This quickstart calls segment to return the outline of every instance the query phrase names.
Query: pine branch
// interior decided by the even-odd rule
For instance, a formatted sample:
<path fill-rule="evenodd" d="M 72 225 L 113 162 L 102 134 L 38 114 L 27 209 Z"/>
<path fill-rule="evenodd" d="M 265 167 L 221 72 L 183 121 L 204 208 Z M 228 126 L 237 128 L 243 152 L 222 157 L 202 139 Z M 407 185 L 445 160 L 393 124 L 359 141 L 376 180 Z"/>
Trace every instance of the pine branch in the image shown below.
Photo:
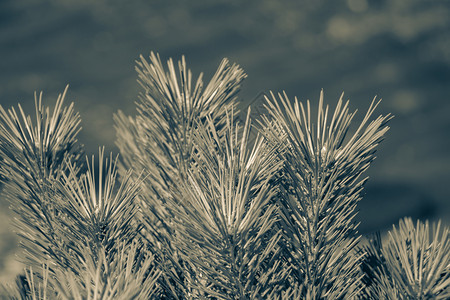
<path fill-rule="evenodd" d="M 4 190 L 16 215 L 14 219 L 19 234 L 22 238 L 21 242 L 26 252 L 26 260 L 32 265 L 39 269 L 41 262 L 51 259 L 54 263 L 64 267 L 69 267 L 72 258 L 68 249 L 67 242 L 58 221 L 63 217 L 62 210 L 63 202 L 59 201 L 56 185 L 61 174 L 67 171 L 66 161 L 72 161 L 74 165 L 74 172 L 79 172 L 78 162 L 82 149 L 77 143 L 76 137 L 81 128 L 79 114 L 74 112 L 73 103 L 68 107 L 64 107 L 63 102 L 67 89 L 59 96 L 52 114 L 49 108 L 42 105 L 42 92 L 38 98 L 35 94 L 36 118 L 34 125 L 30 116 L 26 116 L 20 105 L 18 107 L 19 115 L 13 107 L 7 111 L 0 105 L 0 155 L 3 159 L 0 163 L 0 176 L 6 179 Z"/>
<path fill-rule="evenodd" d="M 152 52 L 150 58 L 150 65 L 142 56 L 137 68 L 139 81 L 144 90 L 140 97 L 138 105 L 139 119 L 154 143 L 161 149 L 161 153 L 148 153 L 157 160 L 161 154 L 164 158 L 165 167 L 172 167 L 178 170 L 184 170 L 185 160 L 189 160 L 192 145 L 190 136 L 195 128 L 195 124 L 198 120 L 202 120 L 209 115 L 217 126 L 223 125 L 226 111 L 236 108 L 237 103 L 235 95 L 238 91 L 241 82 L 246 76 L 240 68 L 236 65 L 229 66 L 228 61 L 224 59 L 208 85 L 203 89 L 202 73 L 197 80 L 194 89 L 191 84 L 192 78 L 191 72 L 187 69 L 184 57 L 178 64 L 179 70 L 178 77 L 172 60 L 170 59 L 167 64 L 169 71 L 165 72 L 159 57 Z"/>
<path fill-rule="evenodd" d="M 85 256 L 84 267 L 80 274 L 69 273 L 60 271 L 56 275 L 56 282 L 52 285 L 60 298 L 65 299 L 149 299 L 158 293 L 158 288 L 157 281 L 161 272 L 154 268 L 154 257 L 149 253 L 143 250 L 140 242 L 134 242 L 128 244 L 124 243 L 118 246 L 118 253 L 111 258 L 107 258 L 108 250 L 103 247 L 99 252 L 99 257 L 95 260 L 88 251 Z"/>
<path fill-rule="evenodd" d="M 130 170 L 122 179 L 119 185 L 116 189 L 117 177 L 117 171 L 116 167 L 117 157 L 114 161 L 111 154 L 109 160 L 104 158 L 104 151 L 100 148 L 98 172 L 94 169 L 94 156 L 91 163 L 87 160 L 88 171 L 79 177 L 74 166 L 69 163 L 69 173 L 62 176 L 59 186 L 62 196 L 66 202 L 65 210 L 66 218 L 60 220 L 66 229 L 65 235 L 73 241 L 71 249 L 76 252 L 78 256 L 82 257 L 82 249 L 87 248 L 92 249 L 94 256 L 98 248 L 105 248 L 107 260 L 117 252 L 117 244 L 123 243 L 128 244 L 135 241 L 141 227 L 136 224 L 135 217 L 137 208 L 135 200 L 139 192 L 140 186 L 140 178 L 132 180 Z"/>
<path fill-rule="evenodd" d="M 141 226 L 136 224 L 135 217 L 137 210 L 134 200 L 139 190 L 140 182 L 138 178 L 131 179 L 131 171 L 123 176 L 120 184 L 116 189 L 117 175 L 115 164 L 111 156 L 104 166 L 103 151 L 100 151 L 99 172 L 94 171 L 94 158 L 91 167 L 87 161 L 87 174 L 81 174 L 80 148 L 76 143 L 76 136 L 80 129 L 79 115 L 73 111 L 73 105 L 63 108 L 64 93 L 58 100 L 52 115 L 49 109 L 43 106 L 41 97 L 36 100 L 36 122 L 34 126 L 30 116 L 26 116 L 19 104 L 21 120 L 13 107 L 7 112 L 0 106 L 0 153 L 3 159 L 1 163 L 1 175 L 8 179 L 5 183 L 5 188 L 13 209 L 17 213 L 16 226 L 22 239 L 26 264 L 38 272 L 28 272 L 23 281 L 30 291 L 30 297 L 38 297 L 41 290 L 33 284 L 34 278 L 44 278 L 46 273 L 59 278 L 67 272 L 76 279 L 87 270 L 85 265 L 88 260 L 98 266 L 105 264 L 110 265 L 120 257 L 119 249 L 135 242 Z M 123 276 L 129 268 L 122 270 L 115 270 L 111 276 Z M 38 271 L 43 263 L 45 267 L 42 274 Z M 148 289 L 154 289 L 157 285 L 153 283 Z M 54 287 L 53 283 L 48 285 Z"/>
<path fill-rule="evenodd" d="M 42 265 L 42 271 L 34 272 L 32 267 L 26 269 L 25 283 L 28 287 L 19 289 L 10 286 L 6 288 L 6 295 L 11 299 L 37 299 L 41 300 L 60 299 L 69 300 L 74 299 L 103 300 L 110 299 L 149 299 L 158 293 L 159 288 L 156 283 L 160 273 L 153 267 L 153 257 L 149 254 L 142 251 L 140 244 L 134 242 L 130 244 L 121 244 L 118 248 L 119 250 L 113 259 L 108 259 L 104 254 L 108 252 L 104 248 L 99 251 L 99 259 L 94 259 L 87 247 L 84 254 L 86 258 L 80 273 L 75 274 L 69 270 L 56 269 L 53 273 L 49 271 L 48 265 Z"/>
<path fill-rule="evenodd" d="M 357 224 L 353 221 L 363 185 L 366 179 L 359 179 L 362 173 L 367 169 L 374 158 L 375 147 L 379 144 L 388 128 L 386 124 L 391 116 L 379 117 L 370 123 L 369 119 L 377 104 L 372 103 L 364 119 L 355 133 L 345 142 L 346 136 L 355 113 L 348 114 L 348 102 L 344 105 L 341 97 L 330 121 L 328 121 L 328 107 L 323 107 L 323 92 L 321 92 L 316 123 L 312 120 L 309 100 L 306 107 L 296 99 L 293 107 L 287 96 L 279 94 L 278 99 L 271 93 L 271 99 L 267 98 L 267 110 L 270 115 L 262 118 L 262 130 L 269 143 L 286 144 L 286 151 L 280 154 L 285 164 L 279 180 L 281 189 L 279 197 L 283 217 L 279 223 L 285 234 L 285 255 L 292 265 L 294 281 L 299 283 L 302 297 L 310 299 L 318 299 L 324 297 L 339 299 L 356 295 L 359 289 L 360 276 L 356 270 L 361 258 L 354 250 L 359 239 L 356 235 Z"/>
<path fill-rule="evenodd" d="M 321 91 L 316 119 L 312 117 L 310 103 L 291 102 L 285 94 L 266 96 L 265 115 L 260 117 L 257 135 L 252 128 L 249 108 L 244 125 L 239 124 L 237 116 L 237 95 L 242 81 L 246 76 L 240 67 L 223 60 L 210 82 L 204 87 L 201 74 L 194 84 L 184 58 L 178 62 L 178 71 L 170 58 L 165 71 L 158 54 L 151 53 L 149 63 L 142 56 L 136 67 L 143 91 L 137 104 L 137 117 L 126 116 L 121 112 L 114 116 L 121 159 L 105 158 L 103 149 L 99 151 L 98 169 L 94 167 L 96 159 L 82 161 L 82 148 L 75 138 L 81 129 L 79 114 L 70 106 L 63 106 L 66 90 L 58 98 L 53 112 L 42 104 L 42 96 L 35 96 L 36 119 L 26 116 L 20 105 L 7 111 L 0 105 L 0 178 L 5 185 L 5 192 L 16 215 L 15 222 L 24 250 L 22 258 L 27 265 L 25 274 L 18 277 L 15 286 L 3 286 L 10 299 L 365 299 L 450 299 L 450 244 L 448 228 L 440 230 L 440 222 L 430 230 L 428 223 L 417 222 L 416 227 L 408 217 L 391 231 L 386 243 L 376 234 L 366 246 L 356 247 L 360 240 L 354 218 L 363 187 L 367 179 L 362 176 L 375 158 L 375 150 L 388 130 L 389 115 L 371 119 L 378 102 L 373 101 L 361 123 L 353 134 L 348 134 L 356 112 L 350 113 L 348 100 L 345 104 L 341 97 L 333 113 L 324 105 Z"/>
<path fill-rule="evenodd" d="M 180 220 L 179 227 L 181 248 L 184 258 L 200 270 L 199 281 L 191 283 L 206 295 L 222 299 L 258 299 L 279 286 L 274 278 L 283 281 L 278 265 L 271 269 L 276 260 L 280 233 L 272 230 L 277 218 L 276 206 L 269 204 L 275 193 L 269 182 L 281 166 L 273 150 L 266 146 L 261 138 L 257 138 L 253 149 L 248 148 L 250 125 L 249 114 L 243 128 L 233 122 L 233 113 L 231 112 L 227 119 L 224 136 L 220 136 L 212 119 L 208 118 L 205 125 L 199 125 L 193 139 L 195 144 L 195 157 L 188 174 L 188 180 L 183 187 L 184 203 L 178 207 L 177 216 Z"/>
<path fill-rule="evenodd" d="M 245 75 L 238 65 L 229 65 L 227 60 L 223 60 L 209 84 L 204 88 L 201 74 L 193 86 L 191 72 L 187 69 L 184 57 L 178 64 L 179 69 L 177 73 L 172 59 L 168 61 L 168 72 L 165 71 L 158 55 L 151 53 L 149 63 L 142 57 L 138 63 L 137 70 L 143 91 L 138 102 L 138 117 L 127 117 L 120 111 L 115 117 L 117 135 L 117 144 L 122 154 L 123 169 L 131 168 L 138 173 L 145 169 L 146 179 L 143 183 L 140 218 L 145 226 L 144 235 L 164 271 L 163 276 L 168 291 L 174 298 L 185 298 L 190 292 L 185 289 L 185 282 L 192 272 L 180 259 L 176 245 L 173 215 L 169 203 L 181 203 L 183 200 L 178 189 L 179 183 L 185 180 L 187 167 L 190 163 L 193 149 L 192 137 L 198 122 L 204 122 L 209 115 L 218 128 L 223 127 L 226 111 L 236 107 L 236 94 Z"/>
<path fill-rule="evenodd" d="M 366 260 L 364 264 L 366 270 L 366 274 L 370 274 L 373 279 L 370 285 L 367 285 L 366 294 L 372 295 L 376 293 L 383 299 L 448 299 L 450 295 L 450 243 L 448 227 L 441 229 L 440 221 L 431 228 L 428 222 L 423 223 L 417 220 L 416 227 L 410 218 L 405 218 L 400 221 L 398 228 L 394 225 L 386 242 L 382 243 L 380 239 L 370 241 L 368 245 L 362 249 L 368 253 L 368 257 L 378 257 L 374 262 Z"/>

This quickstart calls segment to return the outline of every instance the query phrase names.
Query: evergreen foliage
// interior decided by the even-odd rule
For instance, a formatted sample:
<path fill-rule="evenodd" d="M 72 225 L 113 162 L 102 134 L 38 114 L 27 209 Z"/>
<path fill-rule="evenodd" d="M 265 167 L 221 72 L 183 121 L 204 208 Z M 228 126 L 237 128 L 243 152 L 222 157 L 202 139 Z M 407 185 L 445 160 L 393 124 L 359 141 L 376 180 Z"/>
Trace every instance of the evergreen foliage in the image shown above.
<path fill-rule="evenodd" d="M 449 228 L 440 230 L 440 221 L 431 228 L 428 222 L 423 223 L 418 220 L 415 227 L 411 218 L 405 218 L 399 221 L 398 228 L 394 225 L 386 242 L 382 242 L 379 234 L 374 235 L 370 243 L 361 249 L 366 253 L 366 258 L 362 265 L 367 270 L 366 277 L 367 287 L 364 294 L 367 298 L 392 299 L 450 299 L 450 249 Z"/>
<path fill-rule="evenodd" d="M 379 234 L 364 244 L 354 219 L 366 179 L 363 175 L 374 159 L 376 149 L 388 130 L 389 115 L 371 118 L 378 104 L 374 99 L 361 123 L 352 135 L 350 126 L 356 112 L 349 112 L 349 103 L 340 98 L 333 113 L 325 106 L 321 92 L 316 118 L 309 102 L 291 101 L 285 93 L 265 97 L 266 114 L 254 122 L 248 108 L 246 120 L 239 120 L 237 94 L 245 74 L 241 68 L 224 59 L 208 84 L 203 83 L 202 75 L 192 84 L 192 75 L 183 57 L 176 68 L 172 60 L 164 67 L 158 55 L 151 53 L 149 61 L 142 57 L 136 66 L 142 90 L 137 105 L 137 116 L 127 116 L 120 111 L 114 116 L 120 157 L 106 157 L 101 148 L 98 159 L 83 159 L 83 150 L 76 137 L 81 129 L 79 114 L 74 112 L 73 104 L 64 107 L 65 91 L 58 99 L 52 114 L 42 103 L 42 94 L 36 98 L 36 117 L 34 121 L 19 108 L 6 110 L 0 106 L 0 177 L 4 182 L 4 191 L 15 214 L 14 220 L 23 250 L 19 255 L 27 268 L 14 285 L 4 286 L 5 295 L 12 299 L 448 299 L 450 295 L 450 246 L 448 228 L 441 229 L 439 224 L 430 231 L 429 225 L 406 218 L 390 232 L 387 241 L 382 241 Z"/>
<path fill-rule="evenodd" d="M 285 256 L 291 262 L 293 281 L 301 291 L 302 298 L 309 299 L 329 298 L 334 299 L 351 298 L 358 294 L 361 274 L 357 271 L 361 257 L 355 250 L 359 237 L 357 233 L 357 225 L 353 220 L 365 179 L 359 178 L 374 158 L 375 149 L 387 130 L 386 123 L 391 116 L 379 117 L 368 124 L 369 119 L 377 104 L 372 104 L 356 132 L 346 140 L 351 121 L 355 113 L 348 113 L 348 101 L 344 105 L 341 97 L 332 116 L 328 122 L 329 109 L 323 107 L 323 91 L 320 97 L 316 124 L 312 122 L 310 104 L 305 108 L 296 98 L 293 107 L 286 94 L 279 95 L 279 101 L 272 93 L 272 99 L 268 100 L 267 109 L 270 115 L 263 117 L 263 130 L 271 144 L 287 144 L 287 149 L 280 156 L 284 162 L 284 167 L 280 175 L 281 189 L 278 199 L 282 210 L 280 226 L 285 234 Z"/>

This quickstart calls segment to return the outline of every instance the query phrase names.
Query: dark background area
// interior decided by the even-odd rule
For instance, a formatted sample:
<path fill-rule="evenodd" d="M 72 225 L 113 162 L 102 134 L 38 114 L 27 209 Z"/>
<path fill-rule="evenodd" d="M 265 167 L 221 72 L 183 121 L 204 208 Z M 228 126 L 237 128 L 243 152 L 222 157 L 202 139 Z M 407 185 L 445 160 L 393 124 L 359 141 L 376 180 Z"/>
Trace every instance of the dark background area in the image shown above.
<path fill-rule="evenodd" d="M 342 91 L 352 110 L 359 109 L 354 125 L 361 120 L 374 96 L 383 99 L 375 115 L 391 113 L 395 115 L 386 138 L 379 149 L 378 158 L 367 173 L 370 177 L 358 216 L 362 233 L 388 229 L 403 216 L 433 220 L 442 219 L 445 224 L 450 224 L 449 180 L 450 174 L 450 1 L 397 0 L 381 1 L 361 0 L 325 1 L 271 0 L 224 1 L 192 0 L 158 1 L 58 0 L 48 1 L 26 0 L 22 1 L 2 0 L 0 4 L 0 104 L 6 108 L 21 103 L 29 114 L 33 112 L 35 91 L 43 91 L 45 104 L 54 104 L 58 95 L 70 83 L 67 102 L 75 102 L 75 108 L 81 113 L 83 130 L 79 137 L 89 155 L 96 153 L 99 146 L 105 145 L 107 151 L 117 153 L 112 116 L 119 109 L 133 115 L 139 88 L 134 66 L 141 53 L 146 58 L 151 51 L 159 52 L 163 60 L 173 57 L 176 61 L 184 54 L 195 76 L 204 71 L 207 82 L 224 56 L 241 65 L 248 75 L 240 94 L 243 109 L 256 98 L 255 106 L 261 104 L 260 92 L 285 91 L 291 98 L 308 99 L 316 106 L 320 91 L 324 88 L 325 100 L 333 109 Z M 0 282 L 11 278 L 22 267 L 13 260 L 17 242 L 8 223 L 9 212 L 4 199 L 0 199 Z"/>

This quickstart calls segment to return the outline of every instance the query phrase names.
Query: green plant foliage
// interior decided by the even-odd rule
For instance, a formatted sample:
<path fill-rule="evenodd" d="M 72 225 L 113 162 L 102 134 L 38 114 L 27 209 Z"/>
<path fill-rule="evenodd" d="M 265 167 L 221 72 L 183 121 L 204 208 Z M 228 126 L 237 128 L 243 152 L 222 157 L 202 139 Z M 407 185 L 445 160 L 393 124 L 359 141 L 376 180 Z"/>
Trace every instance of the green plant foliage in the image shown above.
<path fill-rule="evenodd" d="M 26 265 L 25 273 L 17 278 L 15 284 L 2 286 L 7 299 L 446 299 L 450 296 L 450 245 L 448 228 L 441 230 L 439 224 L 430 230 L 428 224 L 404 219 L 391 232 L 386 242 L 378 234 L 363 246 L 354 218 L 366 178 L 362 176 L 374 159 L 376 149 L 388 130 L 389 115 L 371 119 L 378 102 L 373 101 L 362 121 L 353 133 L 350 126 L 356 112 L 350 113 L 348 101 L 339 100 L 333 113 L 324 104 L 321 92 L 316 118 L 312 115 L 310 102 L 292 101 L 284 94 L 266 96 L 266 114 L 253 126 L 249 107 L 245 121 L 240 123 L 237 117 L 237 94 L 245 74 L 240 67 L 223 60 L 209 83 L 204 86 L 202 75 L 192 84 L 192 75 L 183 57 L 176 69 L 172 59 L 168 61 L 166 70 L 157 54 L 151 53 L 149 61 L 141 57 L 137 64 L 137 71 L 142 88 L 135 117 L 119 112 L 114 116 L 120 157 L 106 156 L 100 147 L 98 159 L 83 159 L 82 146 L 76 141 L 81 119 L 72 104 L 66 107 L 63 103 L 66 91 L 58 99 L 52 114 L 42 103 L 42 93 L 36 100 L 36 118 L 27 117 L 21 107 L 7 111 L 0 106 L 0 177 L 15 216 L 15 224 L 24 250 L 18 254 Z"/>

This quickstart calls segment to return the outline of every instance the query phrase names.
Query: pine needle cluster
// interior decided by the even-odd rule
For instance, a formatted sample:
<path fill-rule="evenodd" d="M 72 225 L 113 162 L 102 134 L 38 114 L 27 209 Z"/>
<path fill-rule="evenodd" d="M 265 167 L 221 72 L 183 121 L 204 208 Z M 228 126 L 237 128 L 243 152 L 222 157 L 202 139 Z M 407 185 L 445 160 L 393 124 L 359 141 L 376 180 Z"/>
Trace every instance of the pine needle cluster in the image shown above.
<path fill-rule="evenodd" d="M 244 119 L 239 118 L 237 94 L 246 75 L 239 66 L 224 59 L 209 83 L 205 84 L 201 75 L 194 81 L 183 56 L 177 68 L 170 58 L 165 69 L 158 54 L 151 53 L 149 61 L 141 56 L 136 68 L 141 88 L 135 116 L 127 116 L 120 110 L 114 117 L 120 156 L 106 155 L 100 147 L 98 158 L 84 159 L 83 148 L 77 140 L 81 122 L 72 105 L 64 106 L 65 91 L 58 99 L 52 112 L 42 104 L 42 94 L 36 97 L 35 120 L 25 114 L 20 106 L 6 110 L 0 106 L 0 177 L 4 182 L 3 194 L 9 199 L 22 248 L 19 256 L 27 267 L 15 284 L 4 286 L 4 292 L 10 299 L 448 299 L 450 295 L 450 245 L 448 228 L 441 229 L 439 224 L 431 231 L 428 224 L 405 219 L 391 231 L 386 242 L 377 234 L 364 245 L 355 218 L 366 178 L 363 174 L 375 158 L 376 149 L 386 134 L 391 115 L 372 117 L 378 103 L 374 99 L 361 123 L 353 131 L 351 124 L 356 112 L 351 112 L 342 95 L 333 112 L 324 102 L 321 91 L 317 112 L 313 113 L 310 104 L 291 99 L 284 93 L 265 96 L 266 114 L 253 119 L 249 108 Z"/>

